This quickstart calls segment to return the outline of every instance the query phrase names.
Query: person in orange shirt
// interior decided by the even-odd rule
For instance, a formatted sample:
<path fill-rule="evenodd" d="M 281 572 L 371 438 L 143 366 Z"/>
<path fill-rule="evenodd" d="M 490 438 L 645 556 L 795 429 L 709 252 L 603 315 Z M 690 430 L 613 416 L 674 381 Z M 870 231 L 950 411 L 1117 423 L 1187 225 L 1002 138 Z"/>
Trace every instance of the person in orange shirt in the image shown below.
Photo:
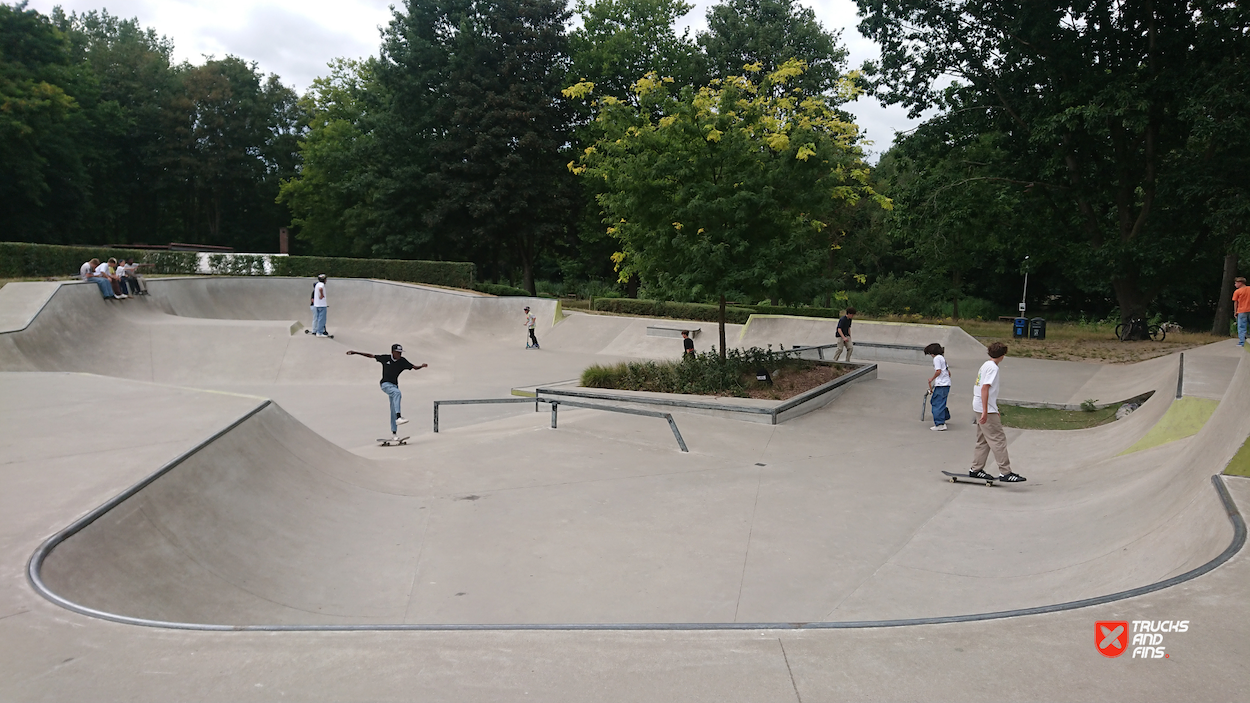
<path fill-rule="evenodd" d="M 1236 277 L 1235 282 L 1235 290 L 1232 297 L 1234 303 L 1238 329 L 1239 347 L 1244 347 L 1246 340 L 1247 328 L 1250 323 L 1250 288 L 1246 284 L 1245 277 Z"/>

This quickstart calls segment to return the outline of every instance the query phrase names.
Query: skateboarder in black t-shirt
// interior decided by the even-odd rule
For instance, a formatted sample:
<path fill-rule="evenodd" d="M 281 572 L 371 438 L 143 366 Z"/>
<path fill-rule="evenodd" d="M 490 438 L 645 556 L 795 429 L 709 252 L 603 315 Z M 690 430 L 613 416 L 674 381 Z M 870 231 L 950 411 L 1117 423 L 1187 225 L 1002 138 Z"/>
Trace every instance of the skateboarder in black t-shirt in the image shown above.
<path fill-rule="evenodd" d="M 346 352 L 347 355 L 359 355 L 374 359 L 382 365 L 382 378 L 380 382 L 381 390 L 390 397 L 391 415 L 390 427 L 392 434 L 397 438 L 397 425 L 407 423 L 408 419 L 401 417 L 401 403 L 402 395 L 398 387 L 398 378 L 400 373 L 407 370 L 415 370 L 426 368 L 429 364 L 414 365 L 402 356 L 403 349 L 401 345 L 394 344 L 389 354 L 373 354 L 351 350 Z"/>
<path fill-rule="evenodd" d="M 696 353 L 695 352 L 694 341 L 689 336 L 689 331 L 682 331 L 681 333 L 683 341 L 683 358 L 690 357 L 694 357 Z"/>

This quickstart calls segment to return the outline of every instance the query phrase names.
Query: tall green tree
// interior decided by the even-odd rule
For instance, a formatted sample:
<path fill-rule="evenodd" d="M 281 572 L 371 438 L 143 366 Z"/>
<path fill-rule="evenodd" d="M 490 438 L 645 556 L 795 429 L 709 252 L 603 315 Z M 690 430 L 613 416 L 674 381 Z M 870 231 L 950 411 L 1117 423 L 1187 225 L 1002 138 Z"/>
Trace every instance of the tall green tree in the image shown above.
<path fill-rule="evenodd" d="M 564 150 L 570 139 L 571 111 L 559 92 L 567 81 L 568 49 L 565 27 L 570 15 L 562 0 L 409 0 L 385 32 L 379 79 L 392 98 L 388 119 L 378 127 L 379 149 L 388 155 L 381 198 L 384 226 L 409 224 L 411 229 L 387 234 L 387 246 L 396 251 L 451 253 L 470 256 L 488 273 L 519 267 L 525 287 L 533 293 L 535 264 L 552 239 L 567 230 L 573 203 Z"/>
<path fill-rule="evenodd" d="M 727 296 L 792 300 L 808 298 L 821 287 L 829 249 L 828 221 L 857 200 L 868 197 L 884 207 L 890 204 L 868 186 L 868 170 L 855 143 L 859 132 L 819 98 L 786 86 L 804 73 L 802 63 L 791 61 L 759 80 L 738 76 L 696 90 L 693 86 L 678 87 L 653 73 L 636 82 L 629 102 L 607 95 L 596 102 L 605 136 L 569 167 L 584 177 L 606 182 L 600 198 L 608 231 L 622 247 L 614 256 L 622 280 L 637 274 L 648 288 L 676 298 L 716 299 L 721 303 L 720 351 L 725 353 L 724 308 Z M 571 96 L 587 98 L 594 88 L 584 82 L 565 91 Z M 848 95 L 855 90 L 849 81 L 841 85 Z"/>
<path fill-rule="evenodd" d="M 177 184 L 164 165 L 174 141 L 167 110 L 179 89 L 179 78 L 171 62 L 173 44 L 150 28 L 142 28 L 135 19 L 123 20 L 104 11 L 65 15 L 58 8 L 53 11 L 52 21 L 68 38 L 75 63 L 90 70 L 98 82 L 99 99 L 90 136 L 92 157 L 87 161 L 91 188 L 91 207 L 81 226 L 92 235 L 92 241 L 125 243 L 151 241 L 165 233 L 181 231 Z"/>
<path fill-rule="evenodd" d="M 829 32 L 818 22 L 812 9 L 801 4 L 796 0 L 724 0 L 707 10 L 708 30 L 699 35 L 698 43 L 704 50 L 711 75 L 721 77 L 741 74 L 745 65 L 759 64 L 765 74 L 775 72 L 787 61 L 794 59 L 807 63 L 807 70 L 797 80 L 797 86 L 811 93 L 836 93 L 844 72 L 847 52 L 840 44 L 839 31 Z"/>
<path fill-rule="evenodd" d="M 598 95 L 613 95 L 624 100 L 637 77 L 652 72 L 671 77 L 681 85 L 697 85 L 706 79 L 701 51 L 687 31 L 677 35 L 676 23 L 693 9 L 693 5 L 683 0 L 578 0 L 575 10 L 581 21 L 580 26 L 570 33 L 571 75 L 576 80 L 594 82 Z"/>
<path fill-rule="evenodd" d="M 375 123 L 386 107 L 386 97 L 376 79 L 377 59 L 370 58 L 362 61 L 336 59 L 329 64 L 329 76 L 317 78 L 300 102 L 306 131 L 299 145 L 302 163 L 298 174 L 282 182 L 278 200 L 289 207 L 300 239 L 309 243 L 319 255 L 371 257 L 380 243 L 374 204 L 377 185 Z"/>
<path fill-rule="evenodd" d="M 969 0 L 857 0 L 863 20 L 859 30 L 882 45 L 882 60 L 876 69 L 880 94 L 889 102 L 907 105 L 915 116 L 929 107 L 944 111 L 937 118 L 971 134 L 992 133 L 1003 135 L 1002 158 L 986 166 L 986 174 L 1050 205 L 1053 238 L 1034 243 L 1061 256 L 1071 277 L 1111 288 L 1124 318 L 1143 315 L 1156 296 L 1205 243 L 1197 227 L 1159 227 L 1160 186 L 1173 177 L 1168 156 L 1185 148 L 1190 126 L 1180 110 L 1193 86 L 1192 67 L 1205 39 L 1199 30 L 1213 12 L 1225 16 L 1228 3 L 1204 0 L 1172 3 L 1066 2 L 976 2 Z M 1245 17 L 1212 30 L 1232 42 L 1245 35 Z"/>
<path fill-rule="evenodd" d="M 181 70 L 180 92 L 171 102 L 170 116 L 174 121 L 175 148 L 166 165 L 181 182 L 184 236 L 192 242 L 228 242 L 251 251 L 271 251 L 276 248 L 278 227 L 289 223 L 289 213 L 276 203 L 281 179 L 293 175 L 298 157 L 296 130 L 299 118 L 294 91 L 282 84 L 276 75 L 263 76 L 254 64 L 232 56 Z"/>
<path fill-rule="evenodd" d="M 90 159 L 94 111 L 98 98 L 98 85 L 93 74 L 75 64 L 69 39 L 45 16 L 22 5 L 13 6 L 0 4 L 0 174 L 0 231 L 5 239 L 51 243 L 74 242 L 78 227 L 91 208 L 91 189 L 87 164 Z"/>

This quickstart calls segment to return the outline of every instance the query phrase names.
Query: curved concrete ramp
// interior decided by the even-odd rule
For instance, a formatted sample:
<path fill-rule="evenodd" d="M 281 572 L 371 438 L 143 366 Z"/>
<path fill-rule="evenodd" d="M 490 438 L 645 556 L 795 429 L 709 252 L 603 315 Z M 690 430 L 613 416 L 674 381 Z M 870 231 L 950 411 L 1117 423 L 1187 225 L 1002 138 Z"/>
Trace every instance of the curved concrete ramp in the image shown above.
<path fill-rule="evenodd" d="M 897 402 L 927 376 L 914 366 L 884 366 L 880 382 L 850 388 L 842 402 L 781 427 L 748 426 L 692 415 L 680 420 L 693 452 L 682 456 L 643 419 L 566 410 L 556 432 L 532 412 L 416 438 L 410 447 L 345 451 L 272 403 L 52 550 L 41 571 L 50 590 L 82 606 L 138 619 L 220 625 L 395 625 L 810 622 L 937 617 L 1034 607 L 1098 596 L 1156 582 L 1204 564 L 1228 545 L 1232 530 L 1208 478 L 1229 460 L 1250 430 L 1250 370 L 1243 356 L 1223 403 L 1198 435 L 1125 457 L 1116 455 L 1151 429 L 1172 402 L 1160 392 L 1126 420 L 1097 429 L 1063 432 L 1011 432 L 1013 455 L 1028 484 L 993 488 L 943 483 L 935 469 L 964 463 L 971 437 L 966 425 L 936 437 L 914 419 L 914 404 Z M 1176 383 L 1176 367 L 1159 364 L 1142 382 L 1159 389 Z"/>

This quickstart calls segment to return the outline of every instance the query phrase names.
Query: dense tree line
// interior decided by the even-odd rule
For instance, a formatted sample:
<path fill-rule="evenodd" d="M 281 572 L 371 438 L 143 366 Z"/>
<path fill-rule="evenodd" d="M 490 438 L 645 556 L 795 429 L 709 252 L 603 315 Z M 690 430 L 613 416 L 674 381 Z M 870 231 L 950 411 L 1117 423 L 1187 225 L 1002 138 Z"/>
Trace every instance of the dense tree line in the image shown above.
<path fill-rule="evenodd" d="M 874 312 L 988 316 L 1013 312 L 1027 270 L 1030 308 L 1102 317 L 1158 314 L 1226 329 L 1228 288 L 1247 252 L 1250 182 L 1249 20 L 1240 3 L 1222 0 L 1176 2 L 860 0 L 861 32 L 881 44 L 882 60 L 848 74 L 845 47 L 798 0 L 724 0 L 707 11 L 708 30 L 693 36 L 676 28 L 693 7 L 683 0 L 458 0 L 408 0 L 395 8 L 376 57 L 336 60 L 301 98 L 239 57 L 174 65 L 166 38 L 106 13 L 43 16 L 20 5 L 0 8 L 0 226 L 6 239 L 52 242 L 193 241 L 272 251 L 277 227 L 291 224 L 306 254 L 472 260 L 483 278 L 535 288 L 537 281 L 602 280 L 626 293 L 711 302 L 718 300 L 835 306 L 848 301 Z M 935 116 L 896 140 L 873 168 L 863 163 L 859 133 L 841 107 L 859 91 Z M 818 169 L 779 141 L 780 125 L 818 114 L 820 126 L 807 142 L 823 150 Z M 683 229 L 694 219 L 723 224 L 720 244 Z M 755 93 L 724 104 L 724 94 L 764 87 L 770 98 L 794 103 L 762 108 Z M 722 101 L 712 117 L 700 113 L 699 100 Z"/>
<path fill-rule="evenodd" d="M 294 176 L 298 157 L 296 95 L 274 76 L 262 76 L 252 64 L 234 56 L 197 65 L 172 63 L 172 44 L 152 30 L 102 12 L 67 15 L 58 10 L 48 17 L 23 6 L 0 5 L 0 170 L 0 229 L 5 240 L 53 243 L 119 243 L 189 241 L 265 251 L 275 246 L 277 228 L 289 222 L 289 214 L 274 202 L 280 178 Z"/>

